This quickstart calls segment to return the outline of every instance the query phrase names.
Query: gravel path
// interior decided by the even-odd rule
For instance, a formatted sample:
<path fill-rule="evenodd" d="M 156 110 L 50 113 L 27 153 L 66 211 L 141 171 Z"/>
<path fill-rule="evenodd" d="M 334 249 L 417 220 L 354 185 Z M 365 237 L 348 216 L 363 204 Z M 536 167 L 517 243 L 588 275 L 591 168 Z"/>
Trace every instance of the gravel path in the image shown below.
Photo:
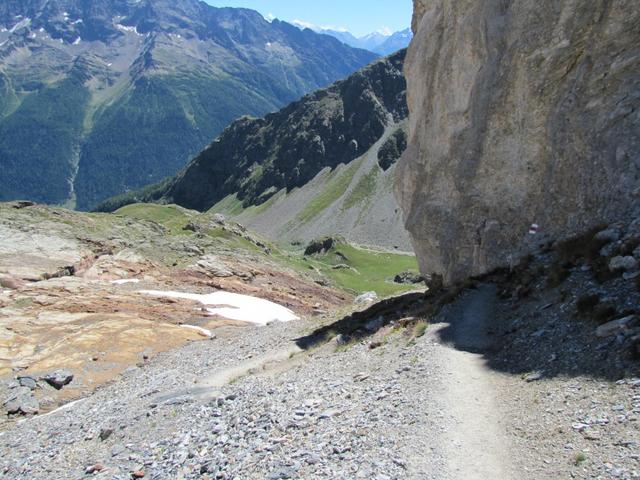
<path fill-rule="evenodd" d="M 475 349 L 482 350 L 491 346 L 485 327 L 494 310 L 495 294 L 493 287 L 482 287 L 465 294 L 439 317 L 442 323 L 430 327 L 426 335 L 414 340 L 402 330 L 389 331 L 380 347 L 372 349 L 369 341 L 340 346 L 334 341 L 310 351 L 300 351 L 294 341 L 315 327 L 309 320 L 242 329 L 227 327 L 217 330 L 217 338 L 160 355 L 69 408 L 11 425 L 0 436 L 0 477 L 10 479 L 80 479 L 90 475 L 107 479 L 374 479 L 486 480 L 570 478 L 538 470 L 533 474 L 522 462 L 540 462 L 548 452 L 536 452 L 536 459 L 522 453 L 533 448 L 514 438 L 522 426 L 506 406 L 514 404 L 513 390 L 519 394 L 519 413 L 530 411 L 536 417 L 535 402 L 521 392 L 522 379 L 513 387 L 515 377 L 489 369 Z"/>

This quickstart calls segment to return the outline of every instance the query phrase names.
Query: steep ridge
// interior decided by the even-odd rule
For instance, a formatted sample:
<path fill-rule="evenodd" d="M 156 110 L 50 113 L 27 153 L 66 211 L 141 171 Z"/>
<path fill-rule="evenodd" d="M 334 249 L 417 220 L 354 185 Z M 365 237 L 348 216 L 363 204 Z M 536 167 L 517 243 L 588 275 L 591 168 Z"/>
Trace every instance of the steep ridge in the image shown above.
<path fill-rule="evenodd" d="M 220 212 L 233 217 L 250 227 L 277 240 L 308 240 L 318 235 L 339 234 L 360 243 L 399 248 L 407 251 L 410 247 L 392 191 L 395 162 L 404 149 L 406 116 L 405 83 L 402 72 L 405 51 L 400 51 L 392 56 L 375 62 L 343 81 L 308 95 L 278 112 L 259 119 L 244 118 L 234 123 L 175 178 L 160 185 L 106 202 L 98 208 L 110 212 L 128 203 L 153 201 L 178 204 L 187 208 Z"/>
<path fill-rule="evenodd" d="M 279 108 L 313 90 L 344 77 L 376 58 L 376 54 L 348 47 L 337 40 L 278 21 L 269 22 L 252 10 L 214 7 L 196 0 L 145 0 L 134 2 L 123 0 L 28 0 L 0 3 L 0 201 L 21 198 L 88 209 L 110 196 L 161 180 L 182 168 L 188 159 L 202 149 L 232 121 L 245 114 L 261 115 Z"/>
<path fill-rule="evenodd" d="M 447 283 L 516 263 L 540 239 L 566 239 L 601 224 L 627 219 L 640 202 L 640 33 L 637 27 L 640 15 L 635 1 L 562 1 L 468 2 L 416 0 L 413 26 L 416 34 L 407 56 L 408 101 L 411 113 L 408 150 L 400 164 L 396 191 L 424 273 L 443 276 Z"/>

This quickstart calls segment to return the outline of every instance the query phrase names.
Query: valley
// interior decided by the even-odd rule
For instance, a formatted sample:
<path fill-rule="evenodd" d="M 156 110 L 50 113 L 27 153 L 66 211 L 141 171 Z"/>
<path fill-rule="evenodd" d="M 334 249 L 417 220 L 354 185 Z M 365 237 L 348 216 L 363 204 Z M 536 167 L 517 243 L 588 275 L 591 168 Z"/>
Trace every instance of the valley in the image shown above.
<path fill-rule="evenodd" d="M 32 0 L 0 4 L 0 175 L 0 201 L 26 198 L 49 204 L 61 204 L 87 211 L 110 196 L 157 182 L 178 171 L 232 121 L 244 115 L 265 115 L 309 92 L 348 75 L 373 60 L 377 54 L 349 47 L 333 38 L 278 21 L 269 22 L 252 10 L 215 8 L 197 0 L 129 2 L 125 0 L 94 1 L 64 0 Z"/>
<path fill-rule="evenodd" d="M 222 134 L 175 176 L 161 183 L 114 197 L 98 205 L 97 211 L 111 212 L 127 204 L 138 202 L 174 203 L 193 209 L 223 214 L 280 243 L 295 242 L 305 243 L 322 236 L 340 235 L 353 242 L 407 252 L 412 250 L 393 191 L 396 163 L 406 147 L 407 114 L 406 85 L 402 72 L 406 50 L 374 62 L 343 80 L 308 95 L 280 110 L 259 119 L 244 118 L 232 123 Z"/>
<path fill-rule="evenodd" d="M 640 13 L 631 0 L 545 0 L 538 2 L 414 0 L 411 31 L 356 37 L 333 27 L 296 26 L 245 8 L 219 8 L 194 0 L 29 0 L 0 3 L 0 336 L 0 478 L 15 480 L 81 479 L 322 480 L 640 480 Z M 388 53 L 383 59 L 354 45 Z"/>

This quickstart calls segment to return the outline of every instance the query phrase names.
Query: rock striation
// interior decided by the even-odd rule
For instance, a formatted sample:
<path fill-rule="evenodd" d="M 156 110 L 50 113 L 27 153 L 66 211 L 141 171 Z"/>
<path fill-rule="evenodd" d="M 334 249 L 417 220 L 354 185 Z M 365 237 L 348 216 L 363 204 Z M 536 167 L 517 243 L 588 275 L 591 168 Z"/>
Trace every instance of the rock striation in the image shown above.
<path fill-rule="evenodd" d="M 416 0 L 413 24 L 415 36 L 407 55 L 405 67 L 410 113 L 408 149 L 397 167 L 396 192 L 424 274 L 441 275 L 446 284 L 513 263 L 530 248 L 532 236 L 555 239 L 570 237 L 595 226 L 626 218 L 640 202 L 640 13 L 634 0 L 546 0 L 540 1 Z"/>

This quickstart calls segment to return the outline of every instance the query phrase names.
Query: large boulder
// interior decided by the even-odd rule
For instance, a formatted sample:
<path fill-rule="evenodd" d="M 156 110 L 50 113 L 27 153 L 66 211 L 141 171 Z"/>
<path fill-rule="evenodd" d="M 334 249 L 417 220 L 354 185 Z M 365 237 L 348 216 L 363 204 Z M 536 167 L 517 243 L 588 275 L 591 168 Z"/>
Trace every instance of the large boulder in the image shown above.
<path fill-rule="evenodd" d="M 405 62 L 410 113 L 408 149 L 399 163 L 396 192 L 424 274 L 438 274 L 448 283 L 513 263 L 533 246 L 532 237 L 565 238 L 625 217 L 640 200 L 640 63 L 640 11 L 635 0 L 512 0 L 415 0 L 414 37 Z"/>

